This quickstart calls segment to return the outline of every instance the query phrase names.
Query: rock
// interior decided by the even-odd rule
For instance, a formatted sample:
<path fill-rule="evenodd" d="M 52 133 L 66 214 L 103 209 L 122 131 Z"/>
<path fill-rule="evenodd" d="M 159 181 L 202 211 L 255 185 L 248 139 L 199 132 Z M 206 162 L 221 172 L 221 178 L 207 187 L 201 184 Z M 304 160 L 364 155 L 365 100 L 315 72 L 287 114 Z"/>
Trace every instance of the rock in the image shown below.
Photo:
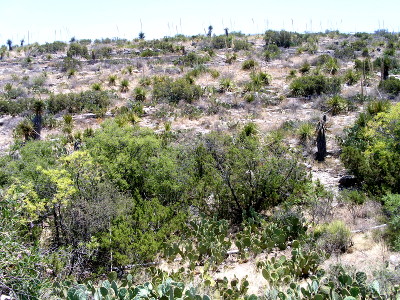
<path fill-rule="evenodd" d="M 355 176 L 351 175 L 343 175 L 339 180 L 339 187 L 343 188 L 347 188 L 355 186 L 358 182 Z"/>

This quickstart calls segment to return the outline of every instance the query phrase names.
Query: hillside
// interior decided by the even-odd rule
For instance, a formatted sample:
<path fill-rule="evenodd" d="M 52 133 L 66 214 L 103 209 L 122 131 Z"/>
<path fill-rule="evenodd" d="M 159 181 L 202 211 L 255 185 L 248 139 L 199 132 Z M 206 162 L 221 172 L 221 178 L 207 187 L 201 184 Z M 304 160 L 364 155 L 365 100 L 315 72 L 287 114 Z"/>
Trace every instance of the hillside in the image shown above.
<path fill-rule="evenodd" d="M 400 250 L 397 214 L 400 207 L 399 147 L 400 35 L 386 32 L 347 34 L 336 32 L 300 34 L 283 31 L 268 31 L 263 35 L 248 36 L 235 32 L 219 36 L 168 37 L 161 40 L 122 39 L 80 40 L 0 48 L 0 149 L 1 241 L 7 251 L 0 255 L 0 295 L 30 299 L 209 299 L 353 299 L 398 297 Z"/>

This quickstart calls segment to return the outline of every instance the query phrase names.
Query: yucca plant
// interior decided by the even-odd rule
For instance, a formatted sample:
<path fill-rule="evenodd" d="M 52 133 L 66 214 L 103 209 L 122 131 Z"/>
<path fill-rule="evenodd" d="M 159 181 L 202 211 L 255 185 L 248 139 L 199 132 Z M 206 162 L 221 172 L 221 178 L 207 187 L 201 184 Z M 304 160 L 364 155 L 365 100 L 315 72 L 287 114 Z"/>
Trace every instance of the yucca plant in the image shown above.
<path fill-rule="evenodd" d="M 305 123 L 301 123 L 297 131 L 300 143 L 303 145 L 307 145 L 312 139 L 314 134 L 314 126 L 309 122 L 303 122 Z"/>
<path fill-rule="evenodd" d="M 108 80 L 108 84 L 111 86 L 115 86 L 116 84 L 117 76 L 115 75 L 109 75 Z"/>
<path fill-rule="evenodd" d="M 129 81 L 127 79 L 123 79 L 121 82 L 120 87 L 120 91 L 123 93 L 127 92 L 129 89 Z"/>
<path fill-rule="evenodd" d="M 34 127 L 32 121 L 28 119 L 25 119 L 19 123 L 15 129 L 15 135 L 24 137 L 25 142 L 26 141 L 31 140 L 34 136 L 35 132 Z"/>
<path fill-rule="evenodd" d="M 250 59 L 245 61 L 244 61 L 242 65 L 242 69 L 245 70 L 251 70 L 258 66 L 258 64 L 254 59 Z"/>
<path fill-rule="evenodd" d="M 12 42 L 9 38 L 7 41 L 8 48 L 9 46 L 9 51 L 12 51 Z"/>
<path fill-rule="evenodd" d="M 136 87 L 133 92 L 135 100 L 140 101 L 144 101 L 146 98 L 146 90 L 141 87 Z"/>
<path fill-rule="evenodd" d="M 101 83 L 93 83 L 91 87 L 93 91 L 101 91 L 102 89 Z"/>

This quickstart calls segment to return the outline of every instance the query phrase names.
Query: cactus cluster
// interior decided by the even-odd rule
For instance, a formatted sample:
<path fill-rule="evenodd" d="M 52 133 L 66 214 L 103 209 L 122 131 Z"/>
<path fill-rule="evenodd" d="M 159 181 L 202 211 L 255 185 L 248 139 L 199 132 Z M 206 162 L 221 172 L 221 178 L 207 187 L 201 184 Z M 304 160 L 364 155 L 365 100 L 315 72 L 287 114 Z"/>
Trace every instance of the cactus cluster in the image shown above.
<path fill-rule="evenodd" d="M 239 250 L 240 254 L 242 258 L 247 258 L 250 252 L 256 255 L 262 252 L 270 252 L 277 247 L 279 250 L 283 250 L 287 248 L 287 244 L 291 236 L 289 231 L 282 227 L 278 227 L 276 223 L 268 223 L 264 220 L 261 220 L 260 223 L 249 220 L 245 226 L 242 231 L 237 234 L 235 244 Z"/>
<path fill-rule="evenodd" d="M 321 270 L 317 276 L 311 276 L 309 281 L 300 285 L 300 284 L 292 282 L 284 292 L 277 289 L 272 289 L 267 291 L 266 295 L 268 299 L 279 300 L 311 299 L 316 300 L 345 300 L 368 299 L 398 299 L 399 291 L 398 287 L 389 291 L 383 292 L 378 281 L 374 280 L 368 283 L 367 276 L 364 272 L 357 272 L 353 275 L 348 275 L 342 268 L 337 276 L 331 277 L 325 276 L 325 273 Z"/>
<path fill-rule="evenodd" d="M 171 260 L 175 259 L 178 254 L 180 255 L 183 261 L 189 261 L 189 268 L 193 270 L 198 264 L 218 265 L 226 258 L 227 252 L 233 244 L 229 238 L 229 223 L 225 220 L 219 220 L 202 218 L 201 220 L 190 222 L 186 232 L 179 243 L 173 243 L 172 245 L 164 244 L 164 253 L 165 257 Z"/>
<path fill-rule="evenodd" d="M 321 255 L 314 251 L 303 251 L 300 247 L 300 243 L 297 241 L 293 241 L 292 244 L 293 249 L 291 253 L 292 255 L 290 259 L 283 255 L 278 258 L 276 257 L 272 257 L 256 264 L 258 268 L 262 269 L 262 275 L 269 283 L 271 285 L 275 286 L 285 282 L 287 284 L 295 280 L 309 277 L 317 272 L 321 259 Z"/>
<path fill-rule="evenodd" d="M 74 300 L 85 300 L 89 299 L 102 300 L 159 300 L 169 299 L 180 300 L 210 300 L 210 297 L 206 295 L 199 295 L 193 287 L 186 288 L 184 283 L 174 281 L 169 277 L 156 286 L 151 281 L 138 286 L 133 286 L 133 277 L 129 274 L 124 280 L 120 281 L 117 280 L 117 275 L 115 272 L 111 272 L 108 276 L 108 280 L 103 281 L 96 286 L 90 281 L 88 281 L 84 284 L 75 284 L 68 281 L 61 284 L 57 284 L 54 289 L 58 291 L 58 295 L 61 299 Z"/>

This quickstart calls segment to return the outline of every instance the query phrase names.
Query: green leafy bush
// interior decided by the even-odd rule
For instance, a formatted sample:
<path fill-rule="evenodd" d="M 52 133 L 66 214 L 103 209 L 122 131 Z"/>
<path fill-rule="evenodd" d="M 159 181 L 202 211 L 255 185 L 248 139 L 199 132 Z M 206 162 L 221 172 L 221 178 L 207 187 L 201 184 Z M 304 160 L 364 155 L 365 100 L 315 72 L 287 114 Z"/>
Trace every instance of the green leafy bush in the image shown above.
<path fill-rule="evenodd" d="M 232 36 L 230 36 L 226 37 L 225 35 L 222 35 L 218 36 L 214 36 L 211 41 L 211 47 L 215 49 L 219 49 L 230 48 L 232 43 Z"/>
<path fill-rule="evenodd" d="M 178 65 L 181 65 L 193 67 L 204 64 L 210 60 L 210 58 L 207 54 L 206 56 L 201 56 L 197 54 L 194 52 L 190 52 L 185 55 L 177 59 L 174 63 Z"/>
<path fill-rule="evenodd" d="M 252 45 L 246 40 L 239 39 L 235 39 L 233 42 L 234 47 L 234 51 L 249 50 L 250 50 Z"/>
<path fill-rule="evenodd" d="M 384 204 L 384 208 L 387 214 L 388 218 L 388 225 L 387 234 L 390 243 L 392 247 L 395 251 L 399 251 L 400 247 L 400 194 L 389 194 L 381 198 Z"/>
<path fill-rule="evenodd" d="M 367 109 L 367 113 L 361 114 L 352 128 L 348 129 L 342 143 L 342 160 L 347 168 L 355 175 L 359 182 L 363 183 L 363 187 L 370 192 L 374 194 L 386 192 L 400 193 L 400 176 L 398 170 L 400 166 L 400 157 L 397 140 L 399 137 L 399 122 L 396 121 L 400 118 L 400 103 L 389 107 L 387 102 L 376 101 L 371 103 Z"/>
<path fill-rule="evenodd" d="M 305 76 L 294 79 L 290 86 L 291 91 L 292 95 L 296 96 L 300 96 L 309 97 L 314 95 L 329 94 L 336 94 L 340 92 L 341 88 L 341 83 L 339 78 L 329 78 L 322 75 L 312 75 L 308 76 Z"/>
<path fill-rule="evenodd" d="M 387 93 L 392 95 L 395 96 L 399 94 L 400 92 L 400 80 L 396 78 L 390 77 L 389 78 L 385 80 L 380 82 L 379 87 L 379 88 Z"/>
<path fill-rule="evenodd" d="M 47 102 L 47 108 L 51 114 L 55 114 L 65 110 L 70 113 L 85 112 L 98 112 L 107 108 L 111 103 L 115 96 L 112 92 L 108 91 L 97 91 L 87 91 L 79 93 L 61 94 L 51 94 Z"/>
<path fill-rule="evenodd" d="M 308 181 L 303 167 L 299 165 L 293 155 L 279 143 L 272 147 L 264 147 L 257 134 L 248 135 L 243 131 L 236 138 L 221 134 L 211 134 L 201 140 L 192 154 L 196 162 L 195 175 L 198 179 L 198 187 L 199 199 L 213 198 L 212 204 L 201 201 L 202 207 L 212 215 L 216 213 L 218 217 L 228 219 L 240 223 L 244 217 L 251 215 L 251 211 L 260 211 L 284 202 L 294 195 L 301 196 Z"/>
<path fill-rule="evenodd" d="M 79 57 L 88 58 L 89 56 L 87 47 L 78 43 L 71 43 L 67 51 L 67 57 L 71 58 L 74 57 Z"/>
<path fill-rule="evenodd" d="M 273 59 L 278 58 L 281 52 L 278 46 L 274 44 L 270 44 L 265 47 L 265 51 L 263 52 L 263 56 L 266 61 L 268 62 L 272 60 Z"/>
<path fill-rule="evenodd" d="M 168 77 L 163 77 L 153 83 L 153 99 L 157 101 L 160 100 L 164 100 L 170 102 L 178 102 L 181 100 L 183 100 L 190 103 L 197 100 L 201 97 L 203 92 L 200 86 L 192 84 L 187 80 L 183 78 L 178 79 L 174 80 Z"/>
<path fill-rule="evenodd" d="M 55 53 L 64 51 L 67 46 L 66 42 L 56 41 L 52 43 L 47 43 L 43 45 L 39 45 L 37 48 L 39 53 Z"/>
<path fill-rule="evenodd" d="M 277 31 L 267 30 L 265 34 L 264 39 L 266 43 L 266 47 L 267 46 L 271 44 L 274 44 L 279 47 L 288 48 L 297 45 L 298 42 L 293 33 L 285 31 L 286 30 Z"/>

